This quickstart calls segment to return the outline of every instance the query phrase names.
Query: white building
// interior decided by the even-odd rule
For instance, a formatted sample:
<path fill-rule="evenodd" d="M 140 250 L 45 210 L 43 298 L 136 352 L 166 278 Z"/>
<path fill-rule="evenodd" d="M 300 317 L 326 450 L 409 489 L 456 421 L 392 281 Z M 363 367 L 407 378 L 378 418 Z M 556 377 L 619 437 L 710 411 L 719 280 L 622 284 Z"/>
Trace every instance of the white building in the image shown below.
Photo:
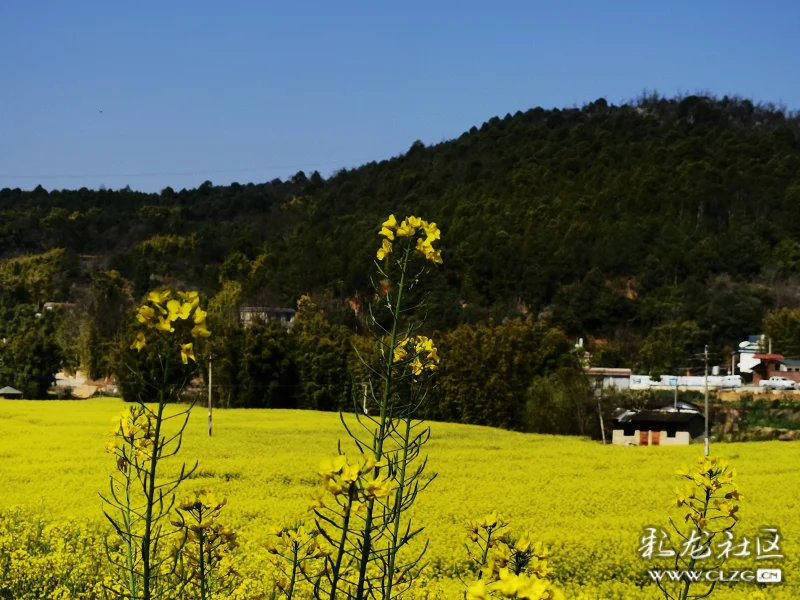
<path fill-rule="evenodd" d="M 604 368 L 596 367 L 594 368 L 586 368 L 585 372 L 587 376 L 593 379 L 597 382 L 598 387 L 602 387 L 602 389 L 609 389 L 626 390 L 631 388 L 631 370 L 623 368 Z"/>

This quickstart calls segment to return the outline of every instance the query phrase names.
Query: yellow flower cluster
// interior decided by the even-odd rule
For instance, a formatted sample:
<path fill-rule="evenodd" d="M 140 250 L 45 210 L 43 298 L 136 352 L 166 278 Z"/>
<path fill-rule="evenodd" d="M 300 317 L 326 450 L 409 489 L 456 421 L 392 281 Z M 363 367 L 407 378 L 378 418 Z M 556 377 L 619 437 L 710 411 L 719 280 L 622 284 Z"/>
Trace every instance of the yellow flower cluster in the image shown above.
<path fill-rule="evenodd" d="M 350 507 L 350 514 L 362 514 L 366 508 L 365 502 L 371 499 L 379 499 L 388 497 L 393 489 L 392 480 L 384 475 L 365 477 L 375 470 L 388 465 L 385 459 L 378 461 L 371 455 L 361 454 L 350 460 L 346 455 L 338 455 L 333 459 L 323 461 L 320 465 L 318 473 L 323 480 L 321 488 L 312 492 L 311 510 L 326 508 L 326 492 L 335 497 L 347 497 Z"/>
<path fill-rule="evenodd" d="M 515 574 L 505 567 L 500 572 L 497 580 L 488 584 L 483 578 L 468 588 L 466 600 L 486 600 L 492 597 L 516 598 L 528 600 L 565 600 L 565 595 L 554 587 L 549 581 L 521 574 Z"/>
<path fill-rule="evenodd" d="M 192 338 L 206 338 L 211 335 L 206 325 L 207 312 L 200 308 L 198 293 L 194 291 L 184 292 L 176 292 L 180 300 L 172 298 L 172 292 L 168 290 L 150 292 L 147 297 L 147 303 L 139 307 L 136 312 L 136 319 L 147 328 L 163 334 L 168 334 L 176 332 L 175 325 L 177 321 L 187 321 L 191 318 L 193 326 L 190 333 Z M 189 360 L 196 361 L 192 342 L 180 343 L 180 351 L 183 364 L 188 364 Z M 141 351 L 147 344 L 147 339 L 144 332 L 139 332 L 129 348 Z"/>
<path fill-rule="evenodd" d="M 131 405 L 118 415 L 112 418 L 113 426 L 109 434 L 110 438 L 106 445 L 106 452 L 117 456 L 117 468 L 124 473 L 131 461 L 142 461 L 151 458 L 154 446 L 155 424 L 155 417 L 150 410 L 139 405 Z"/>
<path fill-rule="evenodd" d="M 199 510 L 210 512 L 219 512 L 227 503 L 227 498 L 217 498 L 214 493 L 206 490 L 202 490 L 197 492 L 192 493 L 185 497 L 177 503 L 177 509 L 182 511 Z"/>
<path fill-rule="evenodd" d="M 547 563 L 549 552 L 541 541 L 532 541 L 529 531 L 517 538 L 512 537 L 511 532 L 507 530 L 508 520 L 500 514 L 493 512 L 478 520 L 467 522 L 467 548 L 471 561 L 480 563 L 482 560 L 486 563 L 481 566 L 482 578 L 487 581 L 497 581 L 503 568 L 511 568 L 514 573 L 519 573 L 543 579 L 554 573 Z M 478 555 L 482 549 L 486 550 L 484 557 L 479 559 Z"/>
<path fill-rule="evenodd" d="M 237 535 L 233 528 L 221 525 L 209 519 L 201 524 L 191 524 L 185 534 L 185 543 L 180 546 L 183 555 L 189 565 L 196 567 L 200 561 L 200 549 L 198 543 L 200 539 L 200 532 L 202 529 L 203 543 L 203 551 L 206 555 L 206 564 L 218 563 L 224 561 L 234 549 L 238 547 Z"/>
<path fill-rule="evenodd" d="M 272 527 L 268 533 L 269 538 L 264 547 L 267 552 L 266 560 L 275 569 L 270 578 L 273 586 L 287 597 L 294 591 L 298 576 L 298 571 L 305 572 L 307 562 L 326 557 L 332 555 L 332 549 L 315 528 L 306 528 L 303 524 L 290 527 L 281 525 Z"/>
<path fill-rule="evenodd" d="M 300 559 L 309 558 L 319 558 L 331 555 L 331 550 L 317 530 L 313 528 L 306 528 L 303 524 L 291 527 L 280 525 L 272 528 L 269 532 L 270 539 L 266 542 L 265 547 L 269 554 L 290 558 L 296 556 Z"/>
<path fill-rule="evenodd" d="M 685 509 L 684 521 L 691 521 L 698 529 L 711 532 L 726 530 L 738 521 L 738 502 L 744 498 L 734 482 L 736 471 L 730 468 L 728 463 L 717 457 L 708 457 L 700 456 L 692 467 L 685 466 L 676 473 L 693 484 L 675 490 L 676 495 L 674 501 L 675 507 Z"/>
<path fill-rule="evenodd" d="M 508 522 L 504 516 L 495 512 L 483 516 L 483 518 L 476 520 L 472 520 L 467 523 L 466 527 L 468 534 L 468 539 L 471 541 L 478 541 L 479 530 L 483 530 L 490 533 L 497 529 L 499 529 L 507 526 Z"/>
<path fill-rule="evenodd" d="M 560 600 L 564 598 L 563 593 L 553 588 L 552 584 L 545 579 L 554 573 L 547 563 L 549 552 L 541 542 L 534 542 L 528 532 L 515 539 L 507 529 L 508 520 L 498 513 L 494 512 L 478 520 L 467 522 L 467 549 L 471 562 L 480 568 L 481 578 L 467 590 L 467 598 L 471 600 L 486 600 L 490 597 L 495 596 L 510 598 L 525 598 L 529 600 Z"/>
<path fill-rule="evenodd" d="M 218 516 L 221 510 L 227 503 L 227 498 L 217 498 L 213 493 L 206 490 L 202 490 L 191 494 L 185 497 L 176 504 L 176 508 L 179 513 L 187 513 L 200 516 L 195 523 L 188 525 L 189 530 L 197 531 L 211 527 Z M 183 526 L 184 520 L 177 520 L 172 523 L 177 526 Z"/>
<path fill-rule="evenodd" d="M 393 352 L 393 362 L 402 362 L 410 359 L 409 367 L 415 377 L 427 370 L 432 371 L 437 370 L 440 359 L 438 355 L 438 351 L 431 339 L 425 336 L 412 336 L 404 339 L 397 344 Z"/>
<path fill-rule="evenodd" d="M 181 533 L 173 541 L 172 552 L 184 558 L 184 564 L 188 567 L 187 580 L 198 587 L 201 579 L 212 577 L 220 581 L 232 575 L 232 553 L 239 545 L 236 533 L 233 528 L 222 525 L 218 520 L 221 511 L 228 501 L 224 498 L 217 498 L 212 492 L 201 490 L 185 497 L 176 504 L 176 512 L 171 522 Z"/>
<path fill-rule="evenodd" d="M 418 217 L 412 216 L 406 217 L 399 225 L 393 213 L 382 225 L 378 235 L 383 236 L 382 244 L 377 253 L 378 260 L 384 260 L 393 250 L 393 241 L 405 238 L 410 238 L 419 235 L 416 241 L 415 250 L 427 260 L 436 264 L 442 264 L 441 251 L 434 248 L 433 243 L 440 238 L 440 232 L 435 222 L 430 223 Z"/>
<path fill-rule="evenodd" d="M 508 535 L 498 538 L 492 547 L 487 564 L 482 570 L 483 578 L 488 581 L 496 581 L 502 569 L 511 568 L 515 572 L 520 572 L 526 575 L 543 579 L 552 575 L 554 571 L 549 566 L 547 560 L 549 552 L 540 541 L 532 542 L 530 535 L 527 531 L 523 536 L 515 540 L 509 539 Z"/>

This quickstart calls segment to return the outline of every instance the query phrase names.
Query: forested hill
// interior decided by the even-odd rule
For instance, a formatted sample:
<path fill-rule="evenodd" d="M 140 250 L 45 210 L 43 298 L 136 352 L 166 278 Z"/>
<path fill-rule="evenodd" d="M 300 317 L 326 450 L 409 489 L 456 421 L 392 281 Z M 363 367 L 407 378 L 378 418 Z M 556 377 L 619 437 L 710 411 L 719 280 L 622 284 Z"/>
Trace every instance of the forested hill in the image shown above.
<path fill-rule="evenodd" d="M 0 258 L 8 259 L 64 247 L 63 276 L 47 298 L 27 298 L 20 287 L 14 301 L 69 300 L 96 269 L 117 270 L 138 295 L 162 280 L 195 285 L 212 296 L 226 279 L 243 285 L 242 299 L 290 306 L 305 292 L 331 307 L 345 305 L 345 299 L 368 290 L 379 225 L 389 214 L 417 214 L 440 224 L 444 262 L 432 291 L 431 317 L 436 328 L 450 328 L 462 322 L 527 314 L 539 315 L 573 336 L 609 341 L 604 348 L 609 363 L 635 354 L 643 338 L 656 324 L 696 322 L 699 338 L 720 349 L 760 330 L 766 309 L 800 303 L 793 284 L 800 270 L 800 119 L 786 111 L 740 99 L 698 97 L 666 99 L 653 95 L 624 106 L 610 106 L 602 98 L 579 109 L 549 110 L 538 108 L 494 118 L 453 140 L 427 147 L 419 141 L 398 157 L 339 172 L 329 178 L 300 172 L 288 181 L 220 186 L 207 182 L 196 189 L 146 194 L 128 190 L 0 191 Z"/>

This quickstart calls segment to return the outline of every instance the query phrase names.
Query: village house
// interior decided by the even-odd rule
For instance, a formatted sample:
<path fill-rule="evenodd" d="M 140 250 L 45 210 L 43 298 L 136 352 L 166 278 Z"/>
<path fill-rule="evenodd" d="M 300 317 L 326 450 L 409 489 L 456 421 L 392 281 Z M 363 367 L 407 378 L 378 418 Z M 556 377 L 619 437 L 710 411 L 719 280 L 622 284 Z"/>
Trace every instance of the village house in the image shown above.
<path fill-rule="evenodd" d="M 8 386 L 1 388 L 0 391 L 0 398 L 7 399 L 21 399 L 24 394 L 20 391 Z"/>
<path fill-rule="evenodd" d="M 703 436 L 705 429 L 704 415 L 700 407 L 688 402 L 679 401 L 666 403 L 657 409 L 633 410 L 619 409 L 612 418 L 612 445 L 688 445 L 693 439 Z"/>
<path fill-rule="evenodd" d="M 741 374 L 748 374 L 752 373 L 752 368 L 760 363 L 756 355 L 764 351 L 764 347 L 766 342 L 765 337 L 762 333 L 761 335 L 749 335 L 747 340 L 739 344 L 739 348 L 731 353 L 731 374 L 736 374 L 737 372 Z"/>
<path fill-rule="evenodd" d="M 800 384 L 800 360 L 785 359 L 781 354 L 757 354 L 753 356 L 760 361 L 752 367 L 753 385 L 759 385 L 761 381 L 774 376 L 784 377 Z"/>
<path fill-rule="evenodd" d="M 771 341 L 763 335 L 749 336 L 747 341 L 742 342 L 737 350 L 732 353 L 731 360 L 732 372 L 752 377 L 752 385 L 758 385 L 762 381 L 774 376 L 782 377 L 800 383 L 800 360 L 794 359 L 787 359 L 783 355 L 772 352 Z"/>
<path fill-rule="evenodd" d="M 781 361 L 779 367 L 780 375 L 797 381 L 792 375 L 788 375 L 788 373 L 796 374 L 800 376 L 800 359 L 785 359 Z"/>

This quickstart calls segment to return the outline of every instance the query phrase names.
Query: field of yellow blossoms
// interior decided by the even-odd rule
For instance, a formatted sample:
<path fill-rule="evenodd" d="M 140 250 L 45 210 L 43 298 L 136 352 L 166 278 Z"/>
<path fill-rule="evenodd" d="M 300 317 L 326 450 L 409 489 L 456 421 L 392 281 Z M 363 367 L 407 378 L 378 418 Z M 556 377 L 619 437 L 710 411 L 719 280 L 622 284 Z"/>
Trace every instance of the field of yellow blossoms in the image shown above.
<path fill-rule="evenodd" d="M 652 564 L 638 554 L 647 526 L 667 526 L 679 480 L 676 469 L 693 462 L 702 450 L 701 446 L 642 448 L 613 447 L 575 438 L 522 434 L 481 427 L 434 423 L 428 446 L 429 470 L 439 475 L 414 505 L 413 514 L 430 541 L 426 579 L 408 597 L 461 599 L 471 578 L 465 570 L 465 522 L 495 511 L 509 519 L 512 527 L 548 545 L 554 581 L 568 599 L 655 600 L 662 597 L 646 575 Z M 119 399 L 95 399 L 87 401 L 57 402 L 0 401 L 0 598 L 98 598 L 104 563 L 102 534 L 107 528 L 99 494 L 105 492 L 113 465 L 104 449 L 112 420 L 125 407 Z M 197 407 L 192 415 L 180 457 L 189 464 L 199 460 L 199 468 L 183 491 L 207 489 L 228 499 L 220 518 L 236 529 L 240 544 L 234 560 L 244 579 L 233 598 L 262 598 L 267 578 L 264 543 L 271 525 L 312 519 L 308 509 L 320 462 L 335 454 L 338 439 L 350 450 L 337 414 L 281 410 L 222 410 L 214 412 L 214 437 L 207 437 L 205 409 Z M 800 599 L 800 444 L 779 442 L 713 445 L 712 452 L 726 460 L 738 471 L 737 481 L 743 495 L 736 535 L 756 537 L 760 528 L 777 527 L 780 531 L 782 560 L 768 564 L 782 568 L 784 581 L 779 584 L 732 583 L 719 585 L 712 599 Z M 727 565 L 725 569 L 762 567 L 751 558 Z"/>

